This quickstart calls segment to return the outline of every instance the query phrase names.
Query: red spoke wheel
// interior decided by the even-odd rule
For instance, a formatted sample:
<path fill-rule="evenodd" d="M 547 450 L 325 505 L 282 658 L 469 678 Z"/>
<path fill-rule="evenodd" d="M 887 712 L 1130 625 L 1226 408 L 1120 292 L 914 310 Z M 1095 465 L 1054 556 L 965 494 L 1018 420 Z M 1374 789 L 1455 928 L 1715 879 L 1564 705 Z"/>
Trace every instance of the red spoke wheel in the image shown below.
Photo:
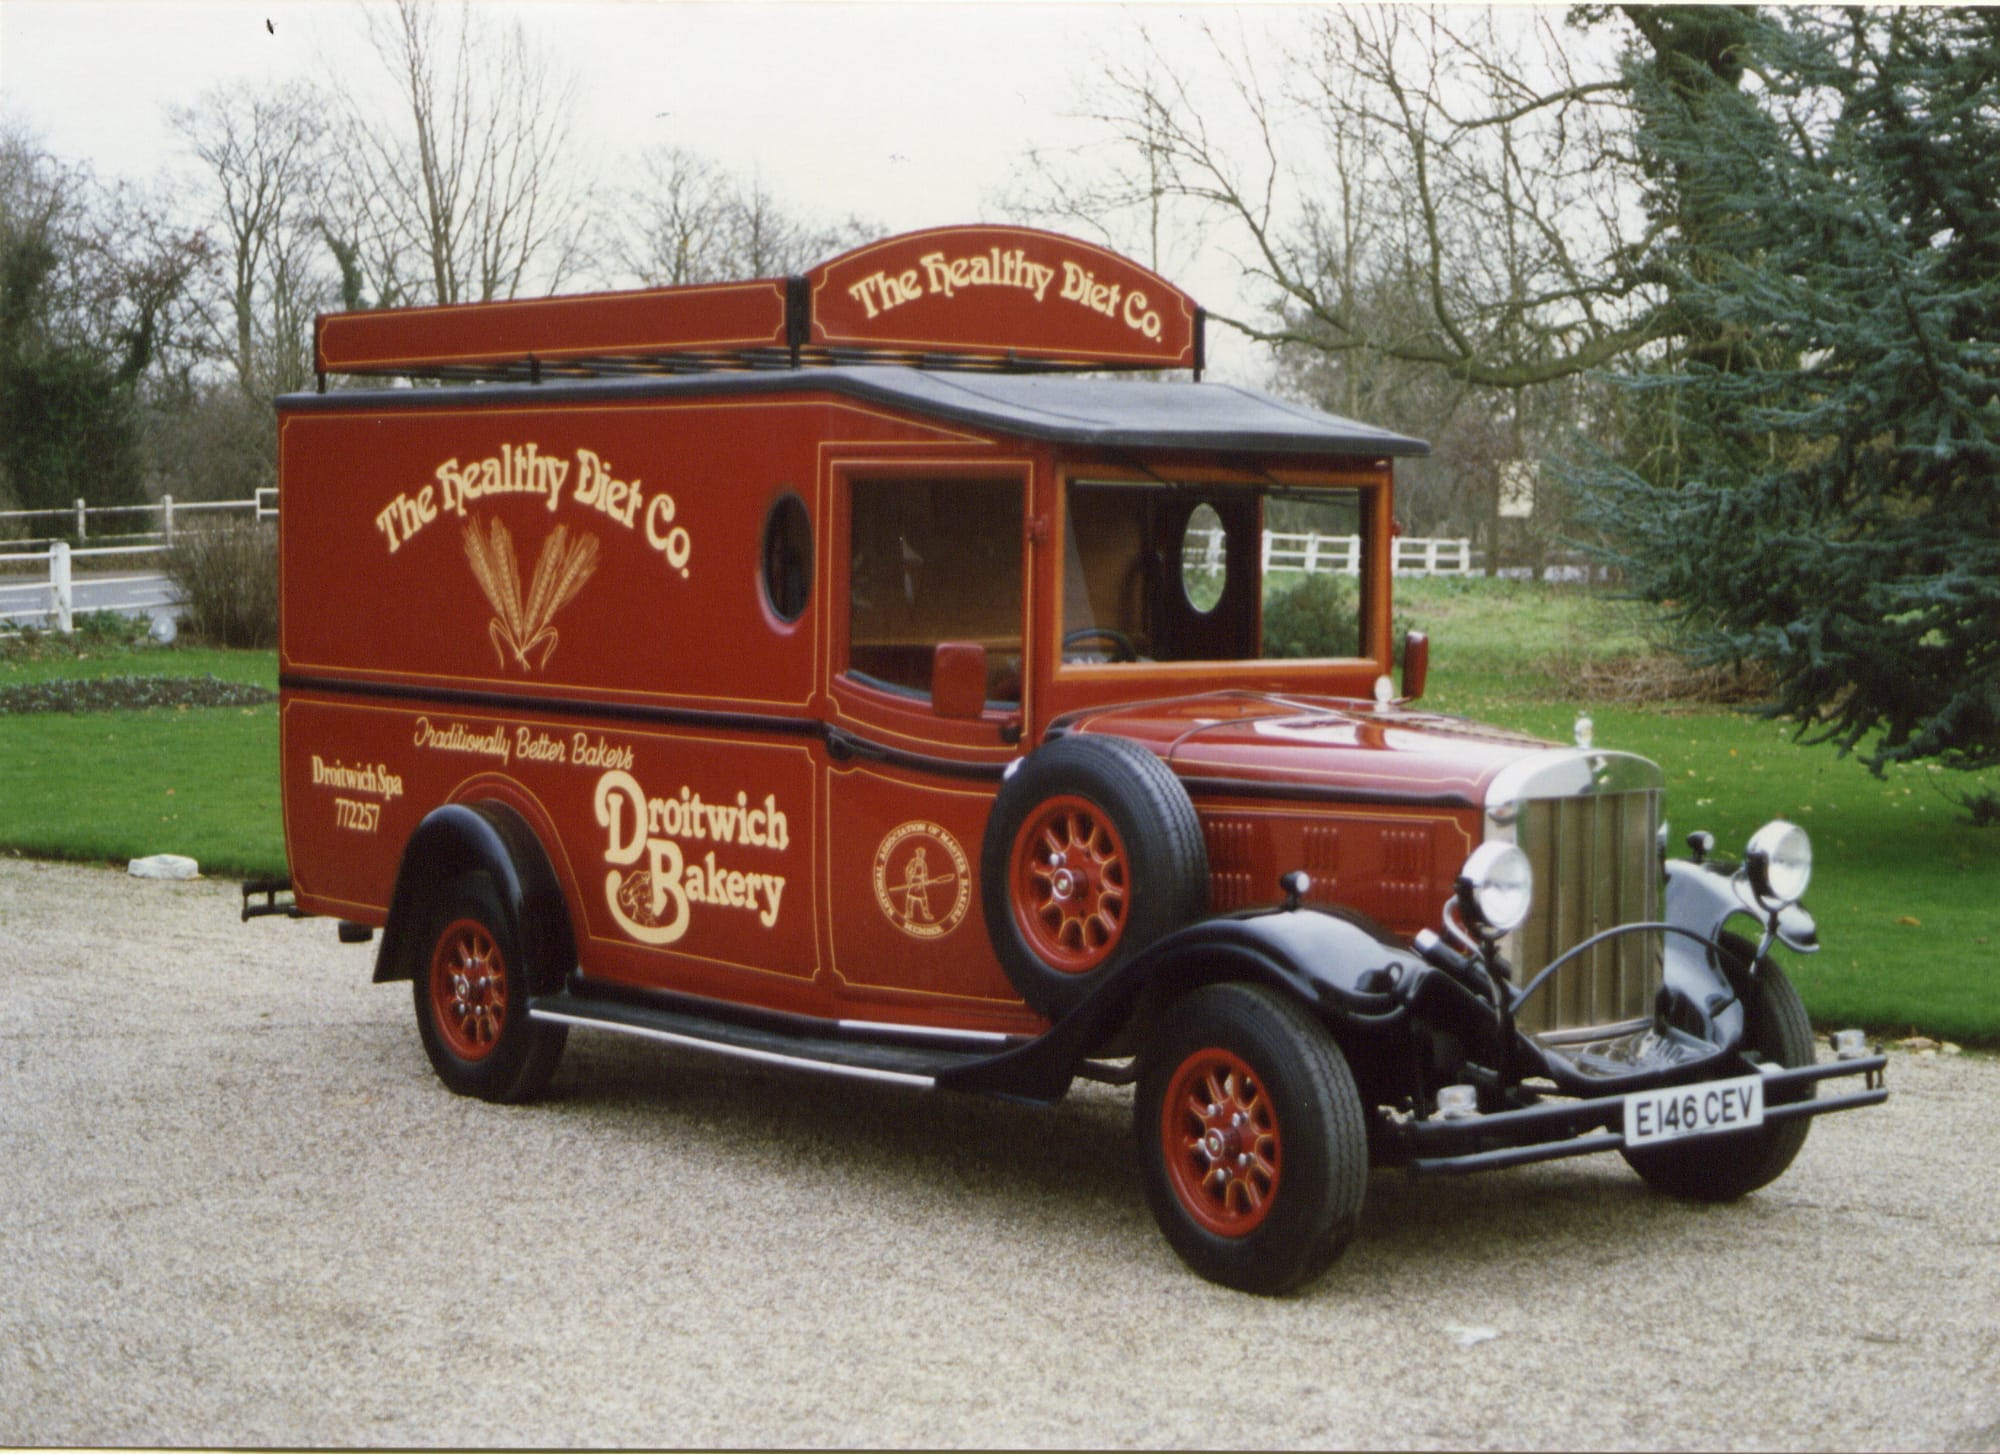
<path fill-rule="evenodd" d="M 1208 867 L 1199 819 L 1181 782 L 1157 754 L 1126 738 L 1072 734 L 1047 743 L 1011 768 L 996 797 L 982 843 L 979 888 L 989 939 L 1009 980 L 1027 1003 L 1053 1020 L 1068 1013 L 1119 967 L 1154 941 L 1201 916 L 1206 907 Z"/>
<path fill-rule="evenodd" d="M 1292 1290 L 1318 1274 L 1343 1250 L 1358 1225 L 1368 1171 L 1367 1133 L 1361 1098 L 1344 1056 L 1325 1028 L 1291 995 L 1261 985 L 1227 982 L 1201 987 L 1174 1003 L 1150 1031 L 1142 1059 L 1134 1112 L 1143 1186 L 1161 1231 L 1190 1268 L 1212 1281 L 1244 1291 L 1273 1294 Z"/>
<path fill-rule="evenodd" d="M 1269 1213 L 1278 1190 L 1282 1161 L 1280 1126 L 1270 1097 L 1263 1091 L 1248 1063 L 1229 1050 L 1206 1046 L 1183 1059 L 1170 1080 L 1163 1100 L 1160 1136 L 1169 1176 L 1180 1202 L 1195 1221 L 1217 1236 L 1240 1237 L 1255 1230 Z"/>
<path fill-rule="evenodd" d="M 508 1013 L 505 967 L 499 948 L 485 924 L 467 917 L 453 922 L 440 933 L 433 948 L 429 977 L 432 1012 L 441 1037 L 452 1053 L 464 1061 L 479 1061 L 491 1054 L 498 1044 Z"/>
<path fill-rule="evenodd" d="M 1016 834 L 1012 855 L 1011 904 L 1023 937 L 1034 953 L 1060 973 L 1084 974 L 1103 964 L 1115 952 L 1126 924 L 1130 866 L 1126 846 L 1105 811 L 1081 796 L 1066 794 L 1045 801 Z"/>
<path fill-rule="evenodd" d="M 420 1037 L 437 1076 L 454 1092 L 494 1101 L 524 1101 L 539 1095 L 553 1073 L 566 1040 L 566 1027 L 532 1020 L 527 1012 L 530 968 L 510 916 L 503 909 L 491 877 L 482 871 L 459 875 L 426 905 L 424 941 L 429 950 L 414 979 L 415 1005 Z"/>

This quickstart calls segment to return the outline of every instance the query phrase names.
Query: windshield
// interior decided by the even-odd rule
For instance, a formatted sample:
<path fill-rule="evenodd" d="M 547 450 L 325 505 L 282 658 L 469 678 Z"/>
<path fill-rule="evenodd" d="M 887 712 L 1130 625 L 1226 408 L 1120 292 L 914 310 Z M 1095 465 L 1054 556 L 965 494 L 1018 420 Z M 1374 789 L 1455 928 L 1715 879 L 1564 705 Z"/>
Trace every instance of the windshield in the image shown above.
<path fill-rule="evenodd" d="M 1063 659 L 1070 664 L 1359 657 L 1365 649 L 1366 493 L 1356 488 L 1306 489 L 1078 480 L 1067 489 L 1062 595 Z"/>

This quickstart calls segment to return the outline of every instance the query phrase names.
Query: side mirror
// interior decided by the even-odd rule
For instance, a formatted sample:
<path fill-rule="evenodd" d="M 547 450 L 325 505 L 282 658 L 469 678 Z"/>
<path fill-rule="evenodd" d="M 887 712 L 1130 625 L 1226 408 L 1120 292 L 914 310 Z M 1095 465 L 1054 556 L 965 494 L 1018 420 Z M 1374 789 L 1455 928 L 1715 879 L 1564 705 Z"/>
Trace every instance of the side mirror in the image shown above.
<path fill-rule="evenodd" d="M 1407 701 L 1419 699 L 1424 693 L 1428 664 L 1428 638 L 1426 632 L 1412 631 L 1405 636 L 1402 671 L 1403 677 L 1401 698 Z"/>
<path fill-rule="evenodd" d="M 933 714 L 941 718 L 977 721 L 985 710 L 988 667 L 986 648 L 978 642 L 948 641 L 939 643 L 934 650 L 932 677 Z"/>

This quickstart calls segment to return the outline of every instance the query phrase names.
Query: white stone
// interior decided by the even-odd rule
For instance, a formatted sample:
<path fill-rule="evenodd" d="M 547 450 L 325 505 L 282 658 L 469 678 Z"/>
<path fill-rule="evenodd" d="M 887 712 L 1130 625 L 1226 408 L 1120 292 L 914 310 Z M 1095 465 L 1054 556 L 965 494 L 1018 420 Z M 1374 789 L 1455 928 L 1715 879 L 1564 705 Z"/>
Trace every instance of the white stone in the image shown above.
<path fill-rule="evenodd" d="M 1460 1348 L 1469 1348 L 1497 1338 L 1499 1334 L 1497 1330 L 1486 1327 L 1447 1324 L 1444 1330 Z"/>
<path fill-rule="evenodd" d="M 147 857 L 131 859 L 127 872 L 134 877 L 158 879 L 184 880 L 198 877 L 198 864 L 193 858 L 174 854 L 160 854 Z"/>

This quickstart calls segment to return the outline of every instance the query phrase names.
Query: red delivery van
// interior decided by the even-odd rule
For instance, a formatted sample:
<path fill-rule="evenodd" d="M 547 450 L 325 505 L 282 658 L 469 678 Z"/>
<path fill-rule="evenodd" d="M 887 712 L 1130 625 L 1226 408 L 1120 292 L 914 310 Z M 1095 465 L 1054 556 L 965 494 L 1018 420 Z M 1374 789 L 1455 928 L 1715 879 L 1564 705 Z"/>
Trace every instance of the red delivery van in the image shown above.
<path fill-rule="evenodd" d="M 1050 1101 L 1080 1078 L 1132 1085 L 1145 1192 L 1169 1242 L 1204 1277 L 1252 1291 L 1295 1287 L 1335 1257 L 1356 1226 L 1371 1163 L 1450 1173 L 1613 1149 L 1670 1193 L 1730 1199 L 1777 1177 L 1800 1149 L 1811 1114 L 1882 1100 L 1882 1059 L 1848 1031 L 1825 1062 L 1771 948 L 1814 949 L 1806 835 L 1775 821 L 1736 859 L 1666 859 L 1661 771 L 1631 754 L 1540 741 L 1421 709 L 1426 642 L 1391 642 L 1393 466 L 1423 442 L 1202 377 L 1204 314 L 1168 281 L 1097 246 L 1033 229 L 961 226 L 885 239 L 786 280 L 323 316 L 316 332 L 321 391 L 280 398 L 282 778 L 290 884 L 246 886 L 246 911 L 334 916 L 345 940 L 379 937 L 374 977 L 411 982 L 420 1041 L 450 1089 L 503 1102 L 536 1096 L 575 1029 L 907 1085 Z M 1301 562 L 1271 554 L 1277 533 L 1319 543 Z"/>

